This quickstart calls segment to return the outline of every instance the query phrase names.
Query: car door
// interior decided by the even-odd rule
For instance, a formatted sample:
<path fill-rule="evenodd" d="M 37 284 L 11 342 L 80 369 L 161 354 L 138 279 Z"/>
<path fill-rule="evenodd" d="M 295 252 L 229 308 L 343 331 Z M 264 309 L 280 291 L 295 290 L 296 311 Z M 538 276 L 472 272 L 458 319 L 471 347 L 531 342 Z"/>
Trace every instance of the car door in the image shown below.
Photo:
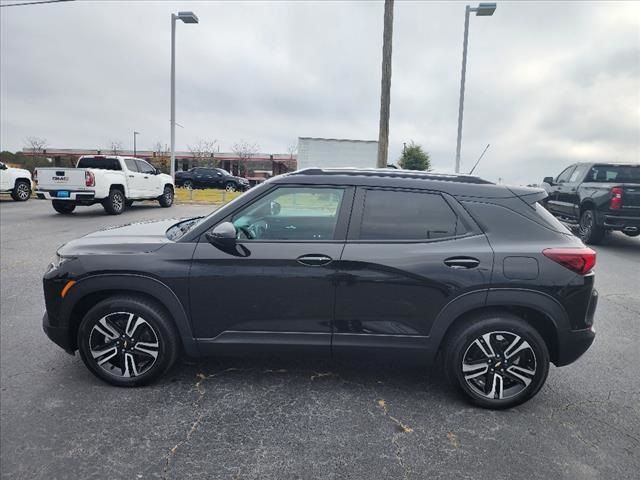
<path fill-rule="evenodd" d="M 548 210 L 557 215 L 565 215 L 564 211 L 562 207 L 565 200 L 564 196 L 565 194 L 564 184 L 568 181 L 576 166 L 577 165 L 571 165 L 561 172 L 556 178 L 549 191 L 549 195 L 546 204 Z"/>
<path fill-rule="evenodd" d="M 431 346 L 429 340 L 432 325 L 439 312 L 453 299 L 469 292 L 488 288 L 493 266 L 493 253 L 487 240 L 475 223 L 455 200 L 440 193 L 410 190 L 358 187 L 348 237 L 341 259 L 337 286 L 332 351 L 336 357 L 351 356 L 381 355 L 386 351 L 393 352 L 395 358 L 407 357 L 412 360 L 421 360 Z"/>
<path fill-rule="evenodd" d="M 586 164 L 578 164 L 565 183 L 561 184 L 558 191 L 557 203 L 556 203 L 558 210 L 564 216 L 571 219 L 578 220 L 579 218 L 579 212 L 580 200 L 578 190 L 579 185 L 581 184 L 590 165 Z"/>
<path fill-rule="evenodd" d="M 144 197 L 149 198 L 155 198 L 162 194 L 163 188 L 162 182 L 157 176 L 155 167 L 154 167 L 144 160 L 137 159 L 136 162 L 138 169 L 142 176 L 142 184 L 141 182 Z"/>
<path fill-rule="evenodd" d="M 194 331 L 203 352 L 220 353 L 228 346 L 243 344 L 246 349 L 297 348 L 329 354 L 330 348 L 337 266 L 344 244 L 348 217 L 353 199 L 353 188 L 343 187 L 296 186 L 278 185 L 225 219 L 233 223 L 238 232 L 237 242 L 231 251 L 214 246 L 202 235 L 193 256 L 190 278 L 191 311 Z"/>
<path fill-rule="evenodd" d="M 144 198 L 144 184 L 142 172 L 139 172 L 136 160 L 137 159 L 131 158 L 124 159 L 125 165 L 128 171 L 126 172 L 127 176 L 128 197 L 135 199 Z"/>

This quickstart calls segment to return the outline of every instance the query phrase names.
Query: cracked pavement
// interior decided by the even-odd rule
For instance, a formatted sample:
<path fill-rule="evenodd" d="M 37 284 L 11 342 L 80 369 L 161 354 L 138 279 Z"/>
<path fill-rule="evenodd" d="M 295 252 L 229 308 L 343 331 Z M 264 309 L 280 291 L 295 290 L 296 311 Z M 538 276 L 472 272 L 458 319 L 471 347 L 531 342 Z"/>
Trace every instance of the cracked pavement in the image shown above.
<path fill-rule="evenodd" d="M 327 360 L 260 357 L 245 359 L 220 358 L 181 362 L 159 382 L 141 389 L 122 389 L 106 386 L 89 373 L 78 357 L 69 356 L 47 339 L 40 326 L 44 306 L 40 277 L 59 244 L 104 226 L 151 218 L 180 217 L 207 213 L 212 207 L 177 205 L 168 210 L 140 203 L 118 217 L 105 216 L 100 206 L 80 209 L 68 219 L 55 214 L 48 202 L 32 200 L 24 204 L 0 201 L 1 272 L 0 281 L 0 467 L 2 479 L 70 478 L 263 479 L 314 478 L 353 479 L 363 478 L 636 479 L 640 470 L 640 346 L 640 240 L 614 234 L 598 250 L 596 282 L 600 297 L 596 320 L 597 342 L 577 363 L 560 369 L 551 367 L 548 382 L 534 400 L 509 411 L 487 411 L 470 406 L 448 387 L 438 370 L 388 366 L 364 358 L 362 364 L 336 364 Z"/>

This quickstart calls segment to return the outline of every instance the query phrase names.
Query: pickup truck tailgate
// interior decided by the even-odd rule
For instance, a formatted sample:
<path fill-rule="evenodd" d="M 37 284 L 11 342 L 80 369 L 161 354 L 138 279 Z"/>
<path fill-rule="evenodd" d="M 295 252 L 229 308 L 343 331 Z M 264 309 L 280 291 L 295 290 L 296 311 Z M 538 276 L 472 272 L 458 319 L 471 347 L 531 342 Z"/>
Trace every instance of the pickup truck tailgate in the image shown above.
<path fill-rule="evenodd" d="M 636 210 L 640 211 L 640 184 L 622 184 L 623 191 L 622 198 L 622 208 L 625 209 Z"/>
<path fill-rule="evenodd" d="M 68 168 L 37 168 L 37 183 L 39 189 L 84 189 L 86 185 L 85 175 L 86 169 Z"/>

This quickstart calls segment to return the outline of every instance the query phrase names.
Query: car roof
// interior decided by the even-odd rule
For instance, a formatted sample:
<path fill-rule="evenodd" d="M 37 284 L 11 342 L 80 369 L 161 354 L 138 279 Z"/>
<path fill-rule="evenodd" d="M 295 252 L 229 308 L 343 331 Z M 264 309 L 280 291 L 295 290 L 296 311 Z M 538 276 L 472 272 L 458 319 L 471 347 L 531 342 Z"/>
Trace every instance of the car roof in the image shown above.
<path fill-rule="evenodd" d="M 359 186 L 406 189 L 438 191 L 446 193 L 456 197 L 481 198 L 505 198 L 531 194 L 540 195 L 544 190 L 525 187 L 517 187 L 495 184 L 476 176 L 461 174 L 450 174 L 393 169 L 321 168 L 311 168 L 276 176 L 269 180 L 270 183 L 287 184 L 293 185 L 298 184 L 332 186 Z"/>

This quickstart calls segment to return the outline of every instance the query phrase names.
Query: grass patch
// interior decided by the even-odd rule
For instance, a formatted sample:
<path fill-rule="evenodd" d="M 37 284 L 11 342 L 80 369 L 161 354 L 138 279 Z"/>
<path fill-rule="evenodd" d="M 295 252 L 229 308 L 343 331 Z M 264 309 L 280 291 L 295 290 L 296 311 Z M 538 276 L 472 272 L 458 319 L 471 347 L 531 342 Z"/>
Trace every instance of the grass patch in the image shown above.
<path fill-rule="evenodd" d="M 218 204 L 224 204 L 234 199 L 242 194 L 244 192 L 228 192 L 224 190 L 216 189 L 194 189 L 176 188 L 175 193 L 175 198 L 178 203 Z"/>

